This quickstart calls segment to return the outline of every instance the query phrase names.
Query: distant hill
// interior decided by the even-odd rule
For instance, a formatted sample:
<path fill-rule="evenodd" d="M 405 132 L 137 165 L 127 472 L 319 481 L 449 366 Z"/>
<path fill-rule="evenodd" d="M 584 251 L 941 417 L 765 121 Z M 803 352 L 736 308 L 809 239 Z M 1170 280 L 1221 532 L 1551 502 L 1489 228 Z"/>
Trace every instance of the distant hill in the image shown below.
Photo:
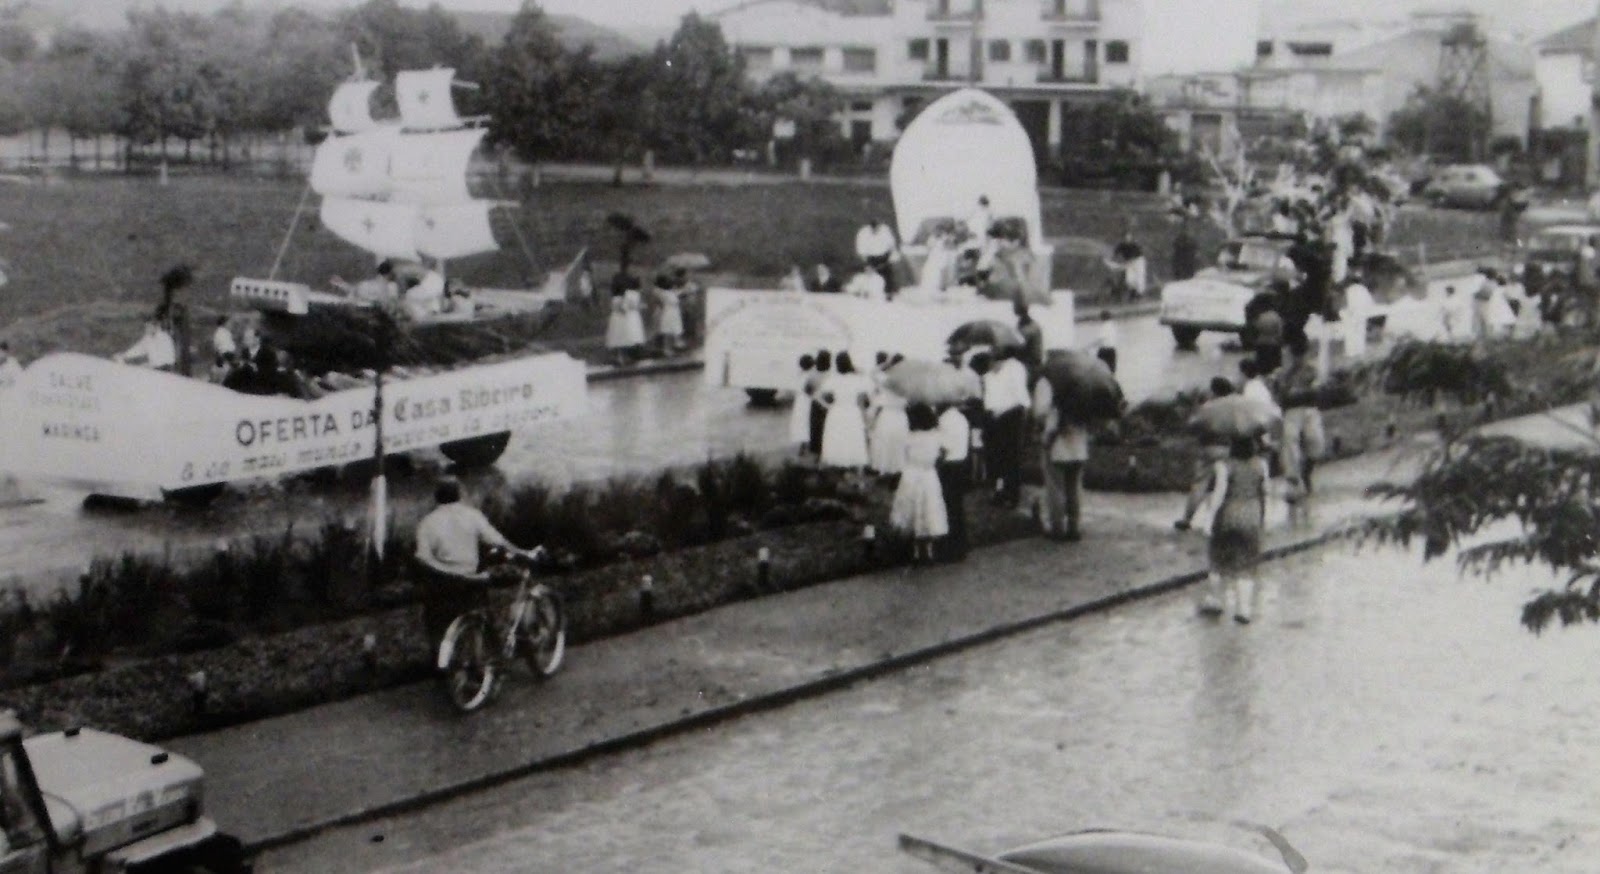
<path fill-rule="evenodd" d="M 608 60 L 644 52 L 647 47 L 615 30 L 595 24 L 578 16 L 551 13 L 548 17 L 558 29 L 560 39 L 565 46 L 574 50 L 586 45 L 594 45 L 596 59 Z M 514 17 L 513 13 L 458 11 L 451 13 L 466 32 L 480 36 L 490 47 L 500 44 L 509 30 Z"/>

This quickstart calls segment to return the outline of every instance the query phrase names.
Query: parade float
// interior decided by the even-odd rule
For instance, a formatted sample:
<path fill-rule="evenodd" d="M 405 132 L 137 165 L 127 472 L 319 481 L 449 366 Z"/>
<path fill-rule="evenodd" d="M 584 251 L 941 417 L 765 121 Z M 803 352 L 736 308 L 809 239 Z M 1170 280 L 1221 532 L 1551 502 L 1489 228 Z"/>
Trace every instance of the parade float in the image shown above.
<path fill-rule="evenodd" d="M 794 388 L 799 373 L 796 361 L 804 353 L 848 350 L 857 361 L 870 363 L 879 352 L 899 353 L 911 358 L 944 359 L 951 335 L 974 321 L 1015 324 L 1014 301 L 1026 301 L 1049 349 L 1070 347 L 1074 336 L 1073 294 L 1051 290 L 1052 247 L 1044 242 L 1034 152 L 1026 131 L 1006 104 L 979 89 L 961 89 L 932 103 L 907 127 L 896 146 L 889 172 L 904 272 L 917 276 L 928 254 L 933 230 L 961 226 L 986 196 L 996 224 L 1006 225 L 1030 256 L 1021 285 L 1001 289 L 955 285 L 933 289 L 922 286 L 884 301 L 845 294 L 768 290 L 708 289 L 706 307 L 705 376 L 711 385 L 746 389 L 754 400 L 763 401 Z M 841 237 L 857 229 L 840 228 Z"/>
<path fill-rule="evenodd" d="M 282 371 L 273 388 L 238 391 L 210 381 L 73 353 L 50 354 L 30 364 L 0 396 L 0 473 L 65 484 L 95 495 L 141 500 L 207 500 L 230 482 L 337 467 L 387 454 L 435 448 L 461 467 L 492 464 L 507 447 L 512 430 L 580 414 L 586 407 L 586 366 L 566 354 L 532 352 L 522 339 L 499 336 L 498 355 L 470 354 L 481 345 L 460 332 L 495 332 L 499 324 L 544 308 L 548 294 L 474 289 L 456 311 L 414 312 L 402 295 L 321 293 L 302 283 L 240 277 L 232 282 L 231 298 L 258 311 L 236 318 L 265 329 L 274 347 L 294 351 L 294 337 L 321 337 L 313 357 L 328 368 Z M 320 213 L 325 227 L 379 259 L 431 258 L 441 274 L 446 260 L 497 248 L 489 216 L 496 203 L 469 197 L 466 166 L 485 131 L 458 117 L 450 97 L 451 69 L 399 74 L 396 84 L 399 121 L 374 122 L 368 106 L 377 82 L 349 81 L 336 90 L 330 109 L 334 131 L 316 150 L 309 187 L 323 197 Z M 465 360 L 425 367 L 393 352 L 397 349 L 437 348 L 468 349 Z"/>

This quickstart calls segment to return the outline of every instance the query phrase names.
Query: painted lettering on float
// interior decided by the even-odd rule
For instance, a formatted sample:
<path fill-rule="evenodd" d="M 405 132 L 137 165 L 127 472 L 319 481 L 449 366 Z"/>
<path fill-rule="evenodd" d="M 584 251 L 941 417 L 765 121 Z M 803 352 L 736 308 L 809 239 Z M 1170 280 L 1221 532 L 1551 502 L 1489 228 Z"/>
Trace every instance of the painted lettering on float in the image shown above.
<path fill-rule="evenodd" d="M 340 434 L 340 429 L 336 416 L 331 413 L 316 413 L 259 420 L 241 419 L 235 426 L 235 438 L 240 446 L 248 448 L 273 444 L 282 444 Z"/>

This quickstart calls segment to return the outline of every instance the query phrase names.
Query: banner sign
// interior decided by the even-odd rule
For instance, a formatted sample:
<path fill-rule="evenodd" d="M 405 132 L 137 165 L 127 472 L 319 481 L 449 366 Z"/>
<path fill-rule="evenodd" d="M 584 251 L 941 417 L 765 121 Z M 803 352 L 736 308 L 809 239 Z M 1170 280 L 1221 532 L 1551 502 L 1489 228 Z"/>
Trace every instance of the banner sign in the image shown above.
<path fill-rule="evenodd" d="M 10 389 L 0 391 L 0 471 L 79 484 L 94 493 L 131 497 L 158 497 L 163 491 L 220 482 L 294 473 L 373 457 L 375 388 L 369 385 L 335 392 L 314 400 L 242 394 L 211 383 L 69 352 L 47 356 L 29 366 Z M 385 452 L 404 452 L 581 415 L 587 408 L 586 365 L 563 354 L 545 354 L 407 379 L 385 380 L 383 433 Z"/>
<path fill-rule="evenodd" d="M 708 290 L 706 309 L 705 380 L 713 385 L 752 389 L 793 390 L 800 380 L 798 357 L 823 351 L 849 351 L 859 371 L 870 369 L 878 352 L 898 353 L 910 358 L 940 360 L 946 356 L 948 337 L 969 322 L 992 320 L 1015 326 L 1017 320 L 1010 302 L 977 298 L 957 301 L 874 301 L 841 294 L 712 288 Z M 1073 295 L 1069 292 L 1054 292 L 1051 305 L 1030 307 L 1030 315 L 1041 327 L 1047 349 L 1071 348 L 1075 331 Z"/>

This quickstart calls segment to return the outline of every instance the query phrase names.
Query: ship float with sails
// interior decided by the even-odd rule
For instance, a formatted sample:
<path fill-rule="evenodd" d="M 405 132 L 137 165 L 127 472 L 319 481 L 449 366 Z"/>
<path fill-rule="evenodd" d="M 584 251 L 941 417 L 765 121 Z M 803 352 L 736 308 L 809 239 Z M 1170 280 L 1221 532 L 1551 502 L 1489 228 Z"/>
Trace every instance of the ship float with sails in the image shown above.
<path fill-rule="evenodd" d="M 34 362 L 9 386 L 0 386 L 0 470 L 23 479 L 61 483 L 97 495 L 140 500 L 209 500 L 229 482 L 301 473 L 374 458 L 381 440 L 384 454 L 436 449 L 460 466 L 491 465 L 505 449 L 513 431 L 583 414 L 587 406 L 586 365 L 569 355 L 524 349 L 503 351 L 458 364 L 418 363 L 375 370 L 356 362 L 304 379 L 298 396 L 242 393 L 212 382 L 75 353 L 53 353 Z M 342 83 L 329 103 L 332 132 L 315 150 L 309 189 L 321 197 L 322 226 L 378 259 L 431 262 L 442 275 L 447 261 L 497 249 L 490 211 L 503 204 L 472 198 L 467 185 L 468 164 L 486 131 L 476 120 L 459 117 L 452 98 L 453 70 L 400 72 L 394 84 L 400 119 L 378 122 L 369 109 L 376 81 L 359 80 Z M 236 277 L 229 298 L 258 312 L 269 333 L 289 339 L 298 331 L 326 337 L 333 322 L 350 332 L 388 329 L 422 349 L 439 337 L 535 316 L 566 293 L 570 270 L 539 291 L 471 289 L 471 307 L 419 313 L 405 309 L 403 296 L 362 296 L 315 290 L 305 283 L 278 280 L 275 267 L 267 279 Z M 347 349 L 318 350 L 336 364 Z"/>

